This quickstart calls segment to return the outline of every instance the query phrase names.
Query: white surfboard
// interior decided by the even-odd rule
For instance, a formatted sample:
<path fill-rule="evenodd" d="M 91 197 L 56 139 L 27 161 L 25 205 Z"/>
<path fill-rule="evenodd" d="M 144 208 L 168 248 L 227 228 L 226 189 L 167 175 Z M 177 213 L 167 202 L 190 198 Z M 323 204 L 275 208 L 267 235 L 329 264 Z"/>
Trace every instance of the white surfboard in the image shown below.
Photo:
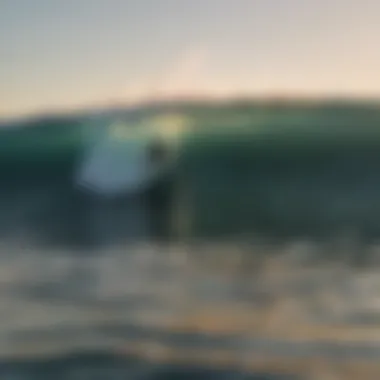
<path fill-rule="evenodd" d="M 89 127 L 83 156 L 76 174 L 75 182 L 79 187 L 104 196 L 111 196 L 142 192 L 155 183 L 169 168 L 171 164 L 175 163 L 177 153 L 180 146 L 181 136 L 187 126 L 183 118 L 175 115 L 170 115 L 163 117 L 158 117 L 131 125 L 121 121 L 104 121 Z"/>

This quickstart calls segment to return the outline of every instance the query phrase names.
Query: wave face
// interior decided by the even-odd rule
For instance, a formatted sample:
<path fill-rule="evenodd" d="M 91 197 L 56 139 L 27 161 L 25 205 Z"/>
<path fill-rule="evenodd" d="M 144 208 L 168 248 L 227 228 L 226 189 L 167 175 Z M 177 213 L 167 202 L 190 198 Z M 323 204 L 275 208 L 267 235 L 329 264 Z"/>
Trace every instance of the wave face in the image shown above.
<path fill-rule="evenodd" d="M 180 204 L 183 216 L 191 222 L 186 234 L 201 238 L 257 233 L 281 237 L 321 238 L 347 234 L 366 241 L 380 237 L 379 204 L 380 135 L 375 111 L 361 111 L 349 109 L 325 110 L 321 109 L 268 111 L 255 107 L 235 111 L 222 108 L 209 109 L 205 107 L 202 112 L 195 110 L 187 111 L 192 124 L 191 133 L 184 134 L 168 178 L 162 178 L 162 182 L 171 182 L 170 186 L 156 186 L 150 193 L 154 200 L 142 199 L 156 226 L 161 225 L 170 230 L 168 223 L 158 223 L 161 213 L 170 214 L 169 208 L 177 207 L 179 197 L 187 199 Z M 88 194 L 84 195 L 75 183 L 75 177 L 88 186 L 111 194 L 129 186 L 135 188 L 154 176 L 145 166 L 144 151 L 149 143 L 149 136 L 142 134 L 120 142 L 100 138 L 105 129 L 71 121 L 64 125 L 38 126 L 13 131 L 9 129 L 0 134 L 0 173 L 3 196 L 11 206 L 3 205 L 5 220 L 30 220 L 34 218 L 34 223 L 26 222 L 30 227 L 49 233 L 57 223 L 61 235 L 71 235 L 66 230 L 89 231 L 90 220 L 108 220 L 113 230 L 120 231 L 110 220 L 122 220 L 130 201 L 123 195 L 116 201 L 98 202 Z M 111 215 L 120 209 L 120 217 L 105 216 L 106 210 Z M 26 202 L 28 211 L 22 211 Z M 131 117 L 131 125 L 137 124 Z"/>

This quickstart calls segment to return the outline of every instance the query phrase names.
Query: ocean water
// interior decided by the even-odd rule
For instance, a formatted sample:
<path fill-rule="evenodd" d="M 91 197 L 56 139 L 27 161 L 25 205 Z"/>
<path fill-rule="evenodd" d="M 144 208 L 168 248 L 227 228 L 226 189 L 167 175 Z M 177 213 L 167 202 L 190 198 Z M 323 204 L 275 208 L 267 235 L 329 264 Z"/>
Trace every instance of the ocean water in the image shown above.
<path fill-rule="evenodd" d="M 239 133 L 199 131 L 187 139 L 175 171 L 170 178 L 144 194 L 107 200 L 84 193 L 73 185 L 72 174 L 80 155 L 79 134 L 74 127 L 59 140 L 55 134 L 31 137 L 32 131 L 23 141 L 10 132 L 3 138 L 0 165 L 0 285 L 2 378 L 58 379 L 179 378 L 229 378 L 275 379 L 301 373 L 304 378 L 325 378 L 317 370 L 321 365 L 336 378 L 348 378 L 342 367 L 357 360 L 371 368 L 371 378 L 378 378 L 380 368 L 375 366 L 380 353 L 378 294 L 378 271 L 380 224 L 380 139 L 374 127 L 353 128 L 310 126 L 309 130 L 283 129 L 273 122 L 266 130 L 244 129 Z"/>

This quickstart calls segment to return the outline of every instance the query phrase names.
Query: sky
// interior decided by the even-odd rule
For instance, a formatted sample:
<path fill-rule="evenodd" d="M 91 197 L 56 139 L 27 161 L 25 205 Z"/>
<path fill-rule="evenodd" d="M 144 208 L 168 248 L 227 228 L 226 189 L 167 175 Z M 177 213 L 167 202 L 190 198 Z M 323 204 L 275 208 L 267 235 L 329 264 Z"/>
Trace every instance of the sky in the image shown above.
<path fill-rule="evenodd" d="M 151 97 L 190 96 L 278 95 L 297 96 L 339 96 L 380 97 L 380 2 L 376 0 L 0 0 L 0 117 L 109 104 L 138 101 Z"/>

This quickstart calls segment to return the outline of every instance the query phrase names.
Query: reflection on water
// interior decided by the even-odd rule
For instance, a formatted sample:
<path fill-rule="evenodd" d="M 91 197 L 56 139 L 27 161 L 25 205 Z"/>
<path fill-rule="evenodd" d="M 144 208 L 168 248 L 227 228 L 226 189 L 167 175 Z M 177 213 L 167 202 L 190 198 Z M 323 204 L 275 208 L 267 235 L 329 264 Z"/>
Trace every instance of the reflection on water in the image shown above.
<path fill-rule="evenodd" d="M 1 368 L 8 368 L 15 359 L 43 357 L 43 361 L 21 362 L 42 376 L 43 369 L 57 371 L 61 367 L 63 372 L 86 370 L 92 372 L 99 365 L 102 371 L 115 371 L 115 366 L 124 367 L 124 376 L 133 372 L 153 379 L 168 368 L 161 363 L 185 363 L 211 366 L 217 369 L 214 376 L 240 376 L 238 372 L 220 371 L 224 367 L 269 373 L 310 374 L 323 363 L 332 363 L 333 368 L 343 380 L 350 366 L 356 363 L 379 378 L 380 338 L 379 334 L 380 312 L 378 302 L 379 266 L 359 272 L 350 266 L 317 260 L 319 247 L 300 243 L 276 247 L 262 243 L 254 244 L 201 244 L 196 247 L 154 245 L 114 247 L 99 254 L 78 256 L 67 250 L 51 250 L 47 256 L 44 251 L 26 250 L 10 245 L 2 252 L 0 272 L 1 357 L 9 359 Z M 146 366 L 129 366 L 125 359 L 132 355 L 158 364 Z M 99 356 L 93 355 L 65 358 L 66 353 L 91 352 L 95 349 L 106 350 Z M 173 379 L 185 374 L 171 367 Z M 266 251 L 272 255 L 260 258 L 261 251 Z M 200 370 L 208 379 L 207 368 Z M 367 378 L 361 373 L 355 379 Z M 251 377 L 273 379 L 277 377 Z"/>

